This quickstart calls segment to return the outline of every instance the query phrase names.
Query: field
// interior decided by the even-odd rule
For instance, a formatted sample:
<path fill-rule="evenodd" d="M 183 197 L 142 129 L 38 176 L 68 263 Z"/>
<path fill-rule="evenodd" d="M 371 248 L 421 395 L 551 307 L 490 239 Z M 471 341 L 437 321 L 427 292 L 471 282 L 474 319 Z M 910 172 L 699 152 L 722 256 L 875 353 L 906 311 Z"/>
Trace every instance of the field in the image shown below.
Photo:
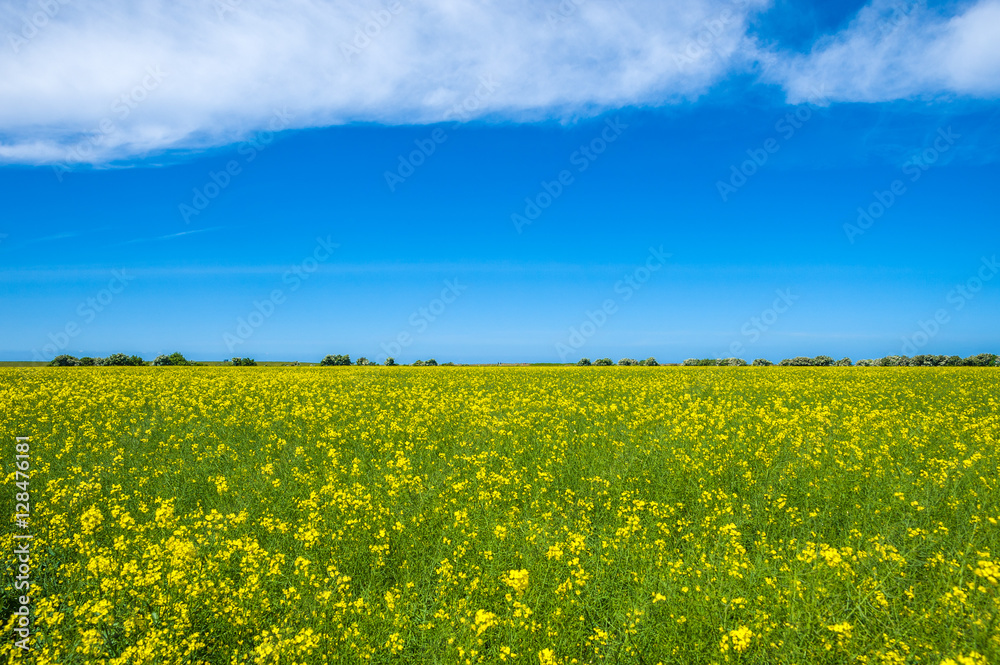
<path fill-rule="evenodd" d="M 974 368 L 146 368 L 0 368 L 0 432 L 10 526 L 4 535 L 3 658 L 11 662 L 64 663 L 641 663 L 916 663 L 978 665 L 999 661 L 1000 371 Z M 31 533 L 31 656 L 23 657 L 10 636 L 17 620 L 18 533 Z M 30 436 L 30 525 L 22 530 L 15 525 L 15 436 Z"/>

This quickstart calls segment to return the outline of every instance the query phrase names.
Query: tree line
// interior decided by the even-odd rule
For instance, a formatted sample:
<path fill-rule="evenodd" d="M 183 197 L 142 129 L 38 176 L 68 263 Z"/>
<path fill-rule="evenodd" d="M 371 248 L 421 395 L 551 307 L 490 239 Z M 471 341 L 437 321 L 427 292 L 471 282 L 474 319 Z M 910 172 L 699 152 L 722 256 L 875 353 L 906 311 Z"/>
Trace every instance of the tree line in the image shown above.
<path fill-rule="evenodd" d="M 934 367 L 938 366 L 993 367 L 1000 366 L 1000 355 L 988 353 L 981 353 L 966 357 L 922 354 L 911 357 L 903 355 L 892 355 L 876 359 L 864 359 L 854 362 L 848 357 L 836 360 L 829 356 L 806 357 L 802 356 L 784 359 L 777 363 L 761 358 L 755 359 L 751 363 L 739 358 L 690 358 L 683 361 L 682 366 L 833 366 L 884 367 L 913 366 Z M 188 361 L 179 351 L 168 355 L 159 355 L 151 362 L 144 361 L 140 356 L 115 353 L 104 358 L 96 357 L 76 357 L 69 355 L 59 355 L 49 362 L 49 366 L 63 367 L 72 366 L 187 366 L 204 364 Z M 659 366 L 657 360 L 652 357 L 640 361 L 630 358 L 622 358 L 616 363 L 606 357 L 592 361 L 588 358 L 580 358 L 576 366 Z M 374 366 L 379 364 L 362 356 L 353 362 L 348 354 L 325 355 L 320 362 L 320 366 Z M 222 365 L 241 366 L 257 366 L 256 360 L 250 358 L 234 357 L 223 361 Z M 433 358 L 426 360 L 415 360 L 410 366 L 456 366 L 453 362 L 440 363 Z M 384 361 L 384 366 L 398 366 L 394 358 L 389 357 Z"/>
<path fill-rule="evenodd" d="M 829 356 L 822 355 L 811 358 L 802 356 L 781 360 L 777 366 L 857 366 L 861 367 L 918 366 L 930 367 L 939 366 L 966 366 L 989 367 L 1000 366 L 1000 355 L 988 353 L 980 353 L 963 358 L 956 355 L 949 356 L 924 354 L 911 357 L 896 355 L 892 355 L 881 358 L 859 360 L 855 363 L 848 357 L 836 360 Z M 686 359 L 682 364 L 686 366 L 772 366 L 776 364 L 766 359 L 759 358 L 750 363 L 738 358 L 716 359 L 718 358 L 698 359 Z"/>
<path fill-rule="evenodd" d="M 188 361 L 179 351 L 169 355 L 159 354 L 153 361 L 148 362 L 139 356 L 119 353 L 111 354 L 105 358 L 84 356 L 79 358 L 64 354 L 55 357 L 48 365 L 56 367 L 83 366 L 195 366 L 204 364 Z M 223 364 L 238 366 L 257 366 L 256 360 L 249 358 L 233 357 L 232 359 L 224 360 Z"/>

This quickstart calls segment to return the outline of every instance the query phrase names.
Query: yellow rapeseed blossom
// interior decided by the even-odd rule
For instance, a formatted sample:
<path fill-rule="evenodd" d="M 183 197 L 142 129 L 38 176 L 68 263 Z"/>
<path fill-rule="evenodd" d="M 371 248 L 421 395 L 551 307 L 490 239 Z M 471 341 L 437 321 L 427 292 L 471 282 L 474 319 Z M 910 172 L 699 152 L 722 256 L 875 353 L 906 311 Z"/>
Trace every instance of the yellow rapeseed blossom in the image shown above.
<path fill-rule="evenodd" d="M 1000 372 L 996 368 L 378 367 L 203 367 L 0 368 L 0 440 L 5 441 L 8 509 L 31 517 L 7 530 L 4 633 L 17 638 L 22 597 L 28 597 L 32 664 L 230 663 L 316 664 L 436 661 L 466 665 L 533 662 L 541 664 L 719 662 L 985 665 L 999 650 L 1000 588 Z M 30 436 L 30 483 L 13 473 L 15 437 Z M 13 639 L 0 642 L 0 662 L 28 663 Z"/>
<path fill-rule="evenodd" d="M 519 595 L 523 595 L 529 584 L 529 571 L 524 569 L 512 570 L 507 572 L 503 579 L 504 583 L 513 589 Z"/>
<path fill-rule="evenodd" d="M 539 665 L 558 665 L 558 661 L 552 648 L 545 648 L 538 653 Z"/>
<path fill-rule="evenodd" d="M 753 635 L 753 632 L 745 626 L 741 626 L 736 629 L 729 631 L 723 640 L 721 645 L 724 652 L 728 650 L 730 644 L 736 652 L 741 653 L 745 651 L 750 647 Z"/>

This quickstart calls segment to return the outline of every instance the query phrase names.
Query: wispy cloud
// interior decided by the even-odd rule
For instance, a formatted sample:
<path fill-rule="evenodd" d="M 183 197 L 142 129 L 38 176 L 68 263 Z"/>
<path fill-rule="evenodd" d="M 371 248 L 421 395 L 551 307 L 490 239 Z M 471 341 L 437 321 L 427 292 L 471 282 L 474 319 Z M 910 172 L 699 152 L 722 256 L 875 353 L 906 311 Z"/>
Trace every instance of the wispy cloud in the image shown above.
<path fill-rule="evenodd" d="M 100 228 L 90 229 L 79 231 L 70 231 L 24 239 L 17 243 L 15 247 L 20 248 L 38 244 L 48 243 L 79 238 L 91 235 L 98 234 L 111 230 L 109 226 Z"/>
<path fill-rule="evenodd" d="M 264 128 L 279 108 L 293 117 L 292 129 L 365 121 L 393 124 L 428 123 L 454 119 L 454 110 L 487 76 L 498 83 L 498 90 L 465 117 L 499 121 L 570 120 L 625 106 L 658 106 L 697 99 L 726 77 L 767 66 L 764 81 L 783 85 L 791 102 L 804 101 L 824 86 L 829 101 L 877 101 L 925 95 L 955 94 L 994 97 L 1000 90 L 1000 43 L 995 34 L 1000 17 L 1000 0 L 980 0 L 948 16 L 919 7 L 894 10 L 883 0 L 863 9 L 843 32 L 823 39 L 806 56 L 759 45 L 747 32 L 769 0 L 636 0 L 628 3 L 606 0 L 356 0 L 352 2 L 265 0 L 76 0 L 65 4 L 41 26 L 32 26 L 37 1 L 0 0 L 0 99 L 0 162 L 31 164 L 106 164 L 176 151 L 193 151 L 234 142 Z"/>
<path fill-rule="evenodd" d="M 877 0 L 864 8 L 843 31 L 818 41 L 810 53 L 802 55 L 772 53 L 765 57 L 771 65 L 766 76 L 770 81 L 779 83 L 786 89 L 789 102 L 822 101 L 816 91 L 821 90 L 828 100 L 852 102 L 879 102 L 912 98 L 938 98 L 944 96 L 995 98 L 1000 92 L 1000 0 L 986 0 L 964 5 L 958 14 L 948 16 L 911 0 Z"/>
<path fill-rule="evenodd" d="M 129 245 L 133 244 L 163 241 L 179 237 L 215 231 L 224 229 L 226 227 L 220 226 L 210 227 L 151 237 L 133 239 L 118 244 L 117 246 Z"/>

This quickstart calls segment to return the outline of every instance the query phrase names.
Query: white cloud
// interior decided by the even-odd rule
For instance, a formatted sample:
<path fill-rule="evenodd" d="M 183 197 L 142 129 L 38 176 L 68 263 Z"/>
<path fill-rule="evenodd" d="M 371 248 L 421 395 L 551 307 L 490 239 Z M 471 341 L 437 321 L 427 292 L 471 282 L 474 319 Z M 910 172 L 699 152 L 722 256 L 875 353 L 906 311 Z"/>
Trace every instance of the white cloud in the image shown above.
<path fill-rule="evenodd" d="M 267 125 L 277 109 L 287 109 L 296 128 L 352 122 L 419 123 L 446 120 L 453 107 L 471 97 L 469 117 L 527 120 L 549 117 L 569 118 L 625 105 L 658 104 L 697 97 L 745 58 L 747 17 L 757 0 L 701 0 L 696 2 L 561 0 L 364 0 L 350 3 L 309 0 L 122 1 L 46 0 L 58 9 L 30 40 L 20 35 L 38 3 L 0 2 L 6 36 L 0 54 L 0 160 L 11 162 L 102 162 L 170 149 L 192 149 L 231 142 Z M 695 46 L 699 35 L 708 48 Z"/>
<path fill-rule="evenodd" d="M 963 7 L 957 15 L 948 18 L 910 0 L 878 0 L 861 10 L 849 26 L 839 33 L 819 40 L 808 55 L 792 56 L 771 53 L 769 61 L 771 66 L 764 77 L 785 86 L 789 102 L 819 101 L 824 97 L 833 101 L 862 102 L 880 102 L 900 99 L 951 96 L 995 97 L 1000 91 L 1000 0 L 983 0 Z"/>
<path fill-rule="evenodd" d="M 628 105 L 662 105 L 695 99 L 735 72 L 750 71 L 758 61 L 770 64 L 762 78 L 784 86 L 792 103 L 808 99 L 821 85 L 832 100 L 875 101 L 942 92 L 989 96 L 998 93 L 1000 0 L 982 0 L 955 17 L 940 17 L 922 9 L 905 12 L 884 31 L 885 5 L 863 9 L 844 33 L 822 40 L 808 56 L 759 49 L 747 29 L 769 0 L 357 0 L 350 2 L 316 0 L 0 0 L 0 162 L 31 164 L 74 163 L 99 164 L 227 144 L 274 125 L 277 111 L 289 115 L 278 127 L 316 127 L 356 121 L 420 123 L 477 118 L 518 121 L 554 118 L 569 120 Z M 467 100 L 466 113 L 454 113 Z"/>

